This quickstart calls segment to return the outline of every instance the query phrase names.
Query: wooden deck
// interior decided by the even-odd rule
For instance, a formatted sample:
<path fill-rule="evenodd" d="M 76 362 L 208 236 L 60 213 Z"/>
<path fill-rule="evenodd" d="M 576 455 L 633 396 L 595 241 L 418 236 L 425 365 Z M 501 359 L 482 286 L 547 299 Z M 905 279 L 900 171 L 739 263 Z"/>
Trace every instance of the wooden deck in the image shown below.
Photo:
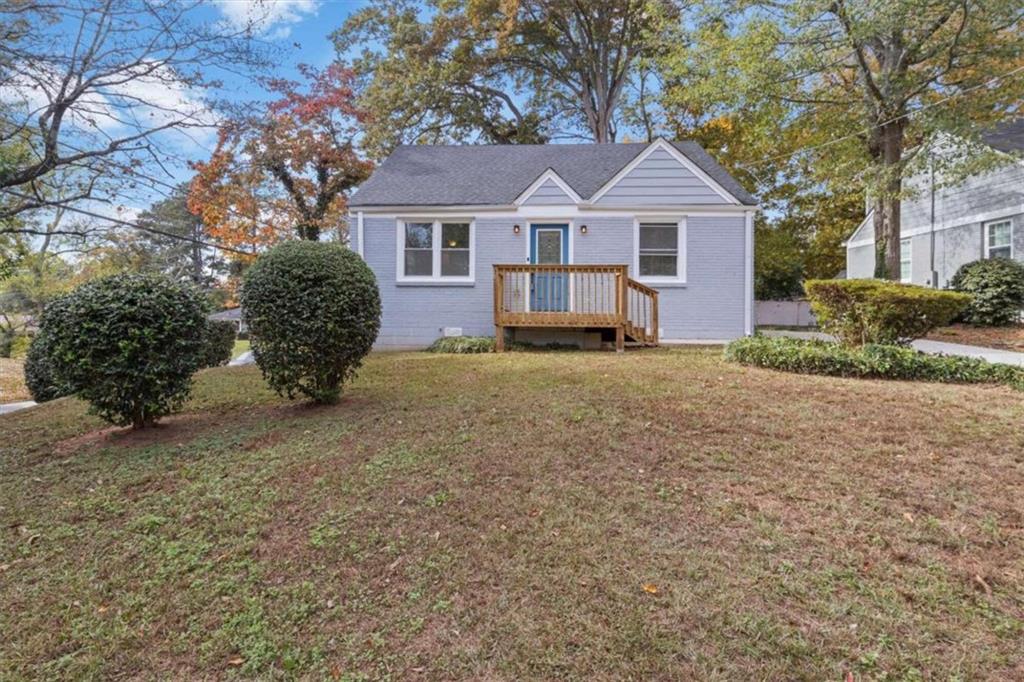
<path fill-rule="evenodd" d="M 646 345 L 658 345 L 658 291 L 629 278 L 627 265 L 542 265 L 510 264 L 494 266 L 494 315 L 497 351 L 504 351 L 504 328 L 583 328 L 616 330 L 616 349 L 622 351 L 627 340 Z"/>

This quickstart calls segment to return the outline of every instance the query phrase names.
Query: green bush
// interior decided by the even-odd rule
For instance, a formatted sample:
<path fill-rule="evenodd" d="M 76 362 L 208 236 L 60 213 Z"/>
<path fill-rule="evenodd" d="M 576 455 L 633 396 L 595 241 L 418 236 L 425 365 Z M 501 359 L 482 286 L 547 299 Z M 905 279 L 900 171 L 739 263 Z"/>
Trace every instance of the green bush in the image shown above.
<path fill-rule="evenodd" d="M 375 277 L 363 260 L 352 251 L 336 244 L 302 241 L 282 243 L 258 258 L 245 274 L 241 302 L 249 329 L 254 359 L 273 390 L 292 399 L 298 392 L 320 403 L 337 402 L 344 382 L 353 376 L 376 339 L 380 324 L 380 299 Z"/>
<path fill-rule="evenodd" d="M 830 342 L 779 337 L 755 336 L 734 341 L 727 346 L 725 352 L 726 359 L 743 364 L 798 373 L 847 377 L 929 381 L 949 383 L 1001 383 L 1024 391 L 1024 368 L 1010 365 L 991 363 L 980 359 L 955 356 L 928 355 L 909 348 L 889 345 L 866 345 L 862 347 L 848 347 Z"/>
<path fill-rule="evenodd" d="M 46 334 L 40 333 L 35 335 L 28 349 L 23 368 L 26 386 L 34 400 L 40 404 L 70 394 L 71 390 L 56 379 L 50 357 L 51 345 Z"/>
<path fill-rule="evenodd" d="M 236 324 L 230 321 L 218 320 L 207 320 L 203 337 L 203 345 L 201 351 L 199 363 L 199 368 L 215 367 L 225 365 L 231 360 L 235 341 L 237 328 Z"/>
<path fill-rule="evenodd" d="M 972 295 L 971 302 L 963 313 L 963 320 L 970 324 L 980 326 L 1006 326 L 1019 321 L 1024 304 L 1024 264 L 1005 258 L 994 258 L 970 262 L 960 267 L 950 282 L 952 289 Z"/>
<path fill-rule="evenodd" d="M 491 337 L 482 337 L 462 336 L 460 337 L 440 337 L 427 348 L 427 352 L 438 353 L 468 354 L 487 353 L 495 352 L 495 339 Z"/>
<path fill-rule="evenodd" d="M 34 338 L 33 334 L 23 334 L 15 334 L 11 340 L 9 352 L 9 357 L 14 358 L 22 358 L 26 357 L 29 348 Z"/>
<path fill-rule="evenodd" d="M 180 408 L 190 392 L 192 375 L 198 366 L 205 324 L 203 296 L 194 288 L 159 276 L 131 274 L 111 276 L 89 282 L 48 305 L 42 317 L 40 332 L 48 337 L 50 362 L 56 382 L 90 403 L 91 411 L 110 423 L 141 428 Z"/>
<path fill-rule="evenodd" d="M 949 324 L 963 311 L 970 301 L 970 296 L 962 293 L 936 290 L 925 287 L 871 279 L 847 280 L 807 280 L 805 290 L 818 323 L 823 330 L 835 336 L 845 345 L 885 344 L 906 345 L 936 328 Z"/>

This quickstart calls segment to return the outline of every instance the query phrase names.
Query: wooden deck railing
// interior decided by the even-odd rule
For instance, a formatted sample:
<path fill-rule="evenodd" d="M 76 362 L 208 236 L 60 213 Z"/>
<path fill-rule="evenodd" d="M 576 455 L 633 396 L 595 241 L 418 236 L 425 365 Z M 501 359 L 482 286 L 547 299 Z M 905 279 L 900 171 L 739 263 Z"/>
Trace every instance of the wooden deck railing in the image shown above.
<path fill-rule="evenodd" d="M 615 328 L 617 348 L 622 349 L 625 335 L 644 344 L 658 344 L 658 292 L 629 278 L 627 265 L 543 265 L 512 264 L 494 266 L 494 315 L 499 351 L 502 345 L 504 327 Z"/>

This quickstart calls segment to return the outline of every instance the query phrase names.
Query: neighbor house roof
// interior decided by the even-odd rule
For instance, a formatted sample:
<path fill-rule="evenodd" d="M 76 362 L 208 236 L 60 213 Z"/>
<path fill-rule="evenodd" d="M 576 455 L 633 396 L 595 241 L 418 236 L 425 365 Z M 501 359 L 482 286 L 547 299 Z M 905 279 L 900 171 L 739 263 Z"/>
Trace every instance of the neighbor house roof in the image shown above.
<path fill-rule="evenodd" d="M 1008 153 L 1017 153 L 1024 152 L 1024 118 L 1005 121 L 995 126 L 993 130 L 982 135 L 984 142 L 996 150 Z"/>
<path fill-rule="evenodd" d="M 242 319 L 242 309 L 239 307 L 223 310 L 208 315 L 208 319 L 212 320 L 227 321 L 238 321 Z"/>
<path fill-rule="evenodd" d="M 586 201 L 629 163 L 651 145 L 647 143 L 620 143 L 614 144 L 485 145 L 444 146 L 410 145 L 399 146 L 360 187 L 349 202 L 350 207 L 371 206 L 420 206 L 509 205 L 545 171 L 551 169 Z M 756 205 L 757 201 L 702 148 L 693 141 L 669 143 L 679 152 L 744 205 Z"/>

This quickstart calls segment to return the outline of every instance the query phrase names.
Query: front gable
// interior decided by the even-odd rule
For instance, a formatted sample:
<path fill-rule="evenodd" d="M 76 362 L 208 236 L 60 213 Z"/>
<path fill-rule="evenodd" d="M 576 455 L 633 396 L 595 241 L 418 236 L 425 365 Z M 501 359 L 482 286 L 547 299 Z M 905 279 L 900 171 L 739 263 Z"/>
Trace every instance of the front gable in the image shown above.
<path fill-rule="evenodd" d="M 578 194 L 553 170 L 549 168 L 518 196 L 514 203 L 519 206 L 532 205 L 568 205 L 577 204 L 582 201 Z"/>
<path fill-rule="evenodd" d="M 591 200 L 594 205 L 664 206 L 683 205 L 733 205 L 741 203 L 682 154 L 663 140 L 657 140 L 594 194 Z"/>

